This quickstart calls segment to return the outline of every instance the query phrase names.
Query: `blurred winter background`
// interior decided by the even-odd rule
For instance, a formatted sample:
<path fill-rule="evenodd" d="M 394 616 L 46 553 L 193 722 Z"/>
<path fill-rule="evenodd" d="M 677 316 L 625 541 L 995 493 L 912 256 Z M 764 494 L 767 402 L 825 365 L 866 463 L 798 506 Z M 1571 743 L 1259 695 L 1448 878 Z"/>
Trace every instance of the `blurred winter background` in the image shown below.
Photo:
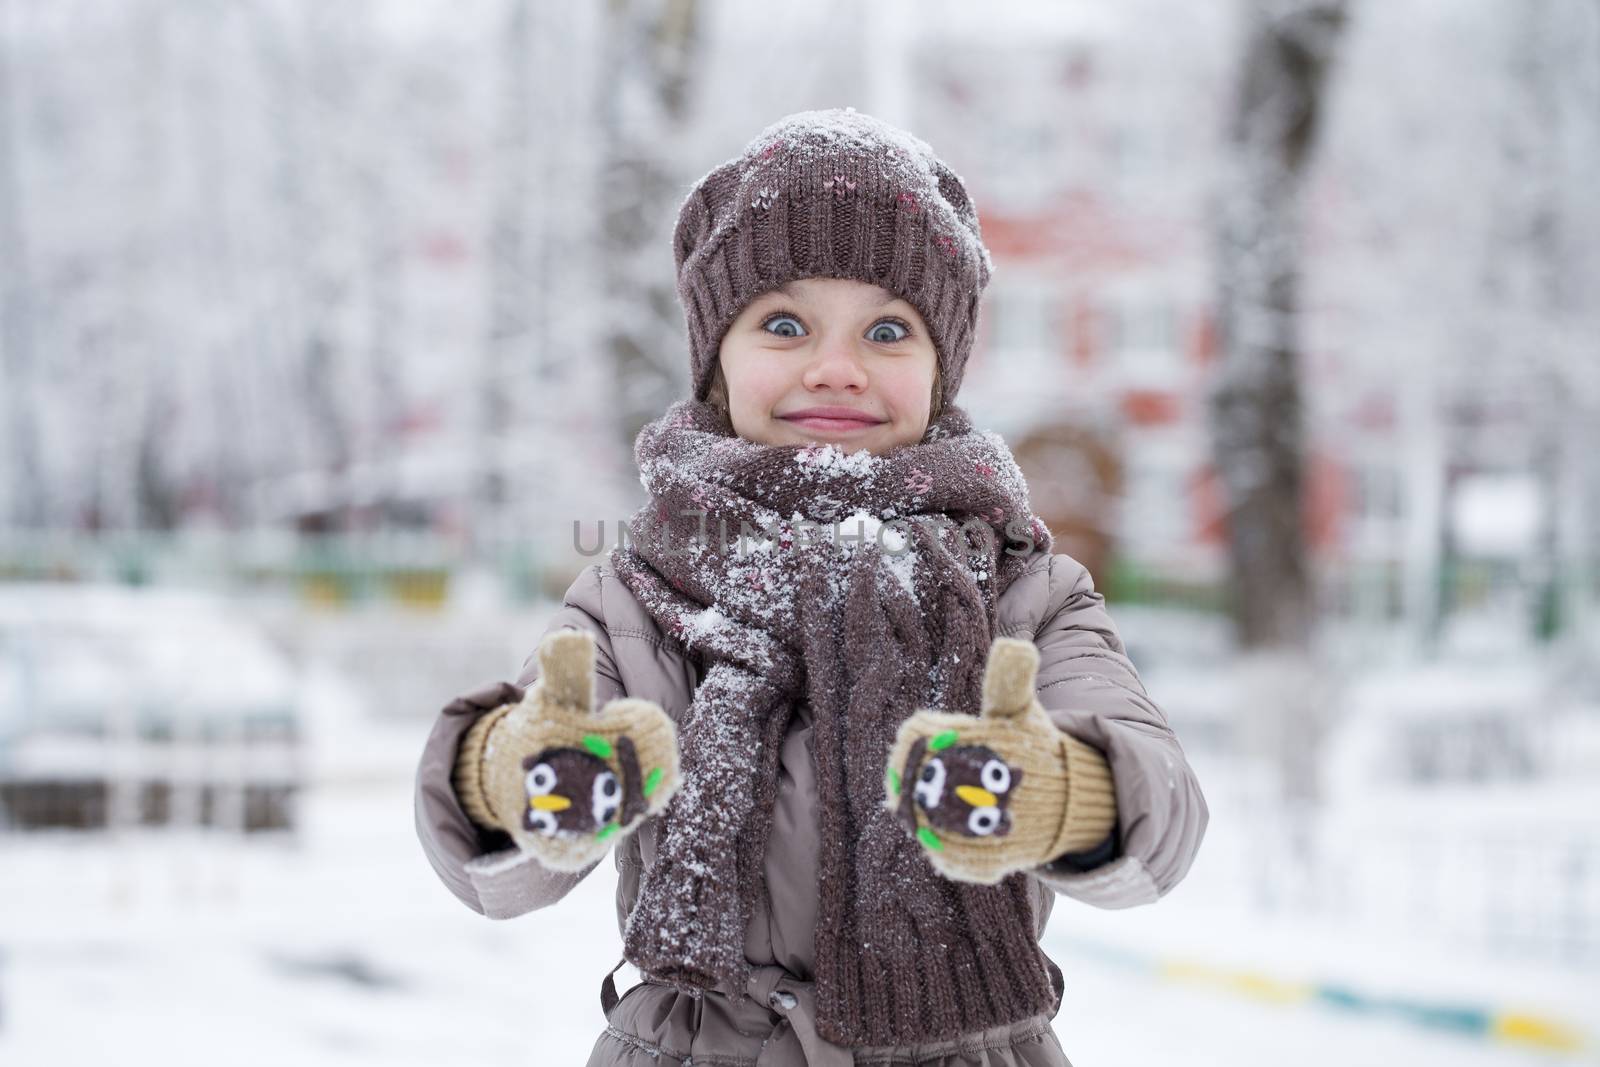
<path fill-rule="evenodd" d="M 1157 906 L 1112 914 L 1061 900 L 1046 942 L 1069 984 L 1056 1029 L 1076 1064 L 1543 1064 L 1600 1060 L 1600 6 L 1593 0 L 1285 0 L 1220 3 L 630 0 L 587 3 L 0 0 L 0 1063 L 581 1063 L 603 1025 L 596 985 L 619 954 L 609 864 L 557 908 L 498 924 L 469 912 L 436 881 L 412 835 L 411 773 L 433 715 L 466 688 L 515 675 L 557 601 L 596 539 L 638 504 L 633 433 L 686 388 L 687 363 L 668 247 L 675 208 L 693 180 L 789 111 L 849 104 L 913 129 L 968 180 L 997 266 L 962 402 L 1014 447 L 1060 548 L 1089 564 L 1146 682 L 1184 741 L 1212 805 L 1211 832 L 1188 880 Z"/>

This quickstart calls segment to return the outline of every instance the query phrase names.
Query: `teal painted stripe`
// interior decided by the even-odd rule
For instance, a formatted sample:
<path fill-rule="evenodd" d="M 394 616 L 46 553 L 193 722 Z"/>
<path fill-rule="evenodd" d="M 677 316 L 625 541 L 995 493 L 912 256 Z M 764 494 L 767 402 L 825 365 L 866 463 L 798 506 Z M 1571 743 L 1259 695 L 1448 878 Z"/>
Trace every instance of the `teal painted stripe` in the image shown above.
<path fill-rule="evenodd" d="M 1493 1012 L 1469 1006 L 1431 1003 L 1388 997 L 1371 997 L 1346 986 L 1312 984 L 1313 998 L 1329 1006 L 1357 1013 L 1385 1013 L 1399 1016 L 1418 1025 L 1477 1036 L 1487 1036 L 1492 1032 Z"/>

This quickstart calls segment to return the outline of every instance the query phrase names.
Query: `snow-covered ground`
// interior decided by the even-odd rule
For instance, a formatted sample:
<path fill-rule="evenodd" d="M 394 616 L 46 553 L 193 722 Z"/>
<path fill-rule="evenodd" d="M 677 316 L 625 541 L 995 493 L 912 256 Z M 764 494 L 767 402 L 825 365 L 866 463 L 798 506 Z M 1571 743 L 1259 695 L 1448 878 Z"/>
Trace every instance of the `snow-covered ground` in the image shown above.
<path fill-rule="evenodd" d="M 435 878 L 413 837 L 410 774 L 426 725 L 346 724 L 338 738 L 360 752 L 362 774 L 342 775 L 327 762 L 302 807 L 303 831 L 296 839 L 238 841 L 168 834 L 119 841 L 62 834 L 0 839 L 0 1064 L 442 1064 L 485 1060 L 529 1064 L 581 1064 L 603 1026 L 597 984 L 619 955 L 612 870 L 605 864 L 559 906 L 507 922 L 486 921 L 459 904 Z M 1055 1025 L 1077 1065 L 1226 1064 L 1542 1064 L 1596 1062 L 1600 975 L 1552 966 L 1524 966 L 1419 944 L 1363 938 L 1291 917 L 1264 919 L 1229 901 L 1221 860 L 1234 852 L 1226 818 L 1213 820 L 1215 853 L 1203 852 L 1188 882 L 1154 907 L 1107 913 L 1062 899 L 1053 916 L 1046 947 L 1067 973 L 1068 995 Z M 1336 983 L 1367 995 L 1520 1012 L 1562 1021 L 1584 1045 L 1564 1054 L 1425 1026 L 1398 1014 L 1341 1010 L 1298 995 L 1296 983 Z"/>

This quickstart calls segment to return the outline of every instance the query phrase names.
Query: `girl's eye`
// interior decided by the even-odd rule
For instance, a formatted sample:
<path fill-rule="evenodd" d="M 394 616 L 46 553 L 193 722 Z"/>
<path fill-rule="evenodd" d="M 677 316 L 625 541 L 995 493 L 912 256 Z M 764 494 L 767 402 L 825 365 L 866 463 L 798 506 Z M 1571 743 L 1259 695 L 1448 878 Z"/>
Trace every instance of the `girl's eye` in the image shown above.
<path fill-rule="evenodd" d="M 896 320 L 883 320 L 874 325 L 868 335 L 871 340 L 880 343 L 891 343 L 902 339 L 909 335 L 909 329 Z"/>
<path fill-rule="evenodd" d="M 776 314 L 766 319 L 762 324 L 762 328 L 782 337 L 797 337 L 804 335 L 804 330 L 800 323 L 792 315 L 784 314 Z M 773 324 L 780 324 L 780 328 L 772 330 Z"/>

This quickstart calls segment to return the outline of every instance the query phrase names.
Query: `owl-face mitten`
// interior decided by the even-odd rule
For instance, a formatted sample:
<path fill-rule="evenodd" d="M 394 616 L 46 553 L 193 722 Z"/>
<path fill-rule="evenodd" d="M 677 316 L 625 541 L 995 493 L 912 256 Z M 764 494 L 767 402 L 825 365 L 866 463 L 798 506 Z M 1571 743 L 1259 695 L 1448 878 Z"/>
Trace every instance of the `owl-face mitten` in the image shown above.
<path fill-rule="evenodd" d="M 597 711 L 593 707 L 595 652 L 594 636 L 571 628 L 546 635 L 538 650 L 542 672 L 518 703 L 505 704 L 483 715 L 466 733 L 458 749 L 454 785 L 465 812 L 479 825 L 508 832 L 517 845 L 549 869 L 575 871 L 588 866 L 646 818 L 662 810 L 680 783 L 676 726 L 656 702 L 633 698 L 614 699 Z"/>
<path fill-rule="evenodd" d="M 1040 653 L 1030 641 L 999 637 L 992 645 L 986 665 L 980 716 L 921 709 L 902 722 L 888 757 L 885 804 L 922 844 L 928 860 L 946 879 L 992 885 L 1013 872 L 1047 863 L 1064 853 L 1082 851 L 1102 843 L 1117 821 L 1110 769 L 1099 752 L 1056 728 L 1034 693 Z"/>

